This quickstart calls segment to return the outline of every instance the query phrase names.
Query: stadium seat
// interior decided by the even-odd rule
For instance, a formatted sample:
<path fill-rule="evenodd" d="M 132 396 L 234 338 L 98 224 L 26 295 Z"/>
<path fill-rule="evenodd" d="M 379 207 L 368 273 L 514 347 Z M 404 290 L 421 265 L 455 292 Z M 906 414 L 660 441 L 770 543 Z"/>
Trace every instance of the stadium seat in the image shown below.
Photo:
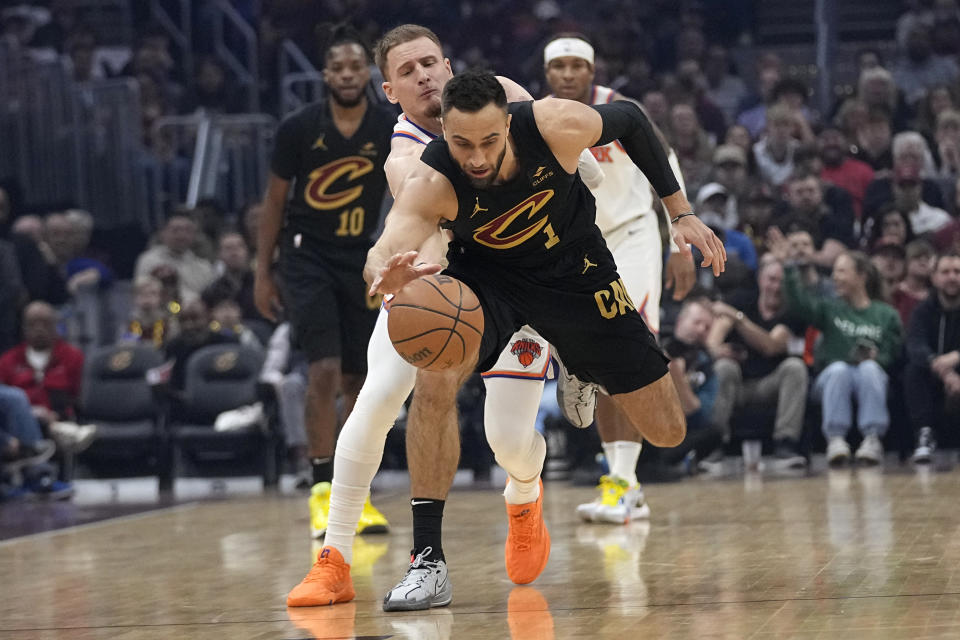
<path fill-rule="evenodd" d="M 170 423 L 175 475 L 186 473 L 202 476 L 223 476 L 246 475 L 252 472 L 262 476 L 266 487 L 277 484 L 281 445 L 272 408 L 272 399 L 258 382 L 263 356 L 258 350 L 236 344 L 206 346 L 193 354 L 187 362 L 184 395 L 177 415 Z M 224 430 L 213 427 L 219 414 L 263 401 L 267 406 L 259 419 L 250 424 Z"/>
<path fill-rule="evenodd" d="M 117 345 L 99 348 L 86 359 L 78 421 L 97 425 L 97 437 L 88 449 L 77 457 L 96 476 L 136 476 L 145 473 L 158 475 L 162 488 L 169 487 L 170 471 L 168 443 L 161 425 L 159 406 L 146 379 L 146 371 L 163 363 L 161 354 L 151 347 L 140 345 Z"/>

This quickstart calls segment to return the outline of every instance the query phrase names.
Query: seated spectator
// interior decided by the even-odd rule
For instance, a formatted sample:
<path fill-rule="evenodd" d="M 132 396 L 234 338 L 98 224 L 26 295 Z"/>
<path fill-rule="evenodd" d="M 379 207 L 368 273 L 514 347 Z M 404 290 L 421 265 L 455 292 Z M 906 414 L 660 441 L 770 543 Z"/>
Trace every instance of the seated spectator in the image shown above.
<path fill-rule="evenodd" d="M 932 275 L 936 259 L 936 254 L 931 244 L 924 240 L 915 240 L 907 245 L 905 255 L 906 264 L 904 277 L 892 291 L 890 298 L 892 306 L 898 311 L 903 327 L 909 327 L 911 317 L 916 307 L 927 298 L 930 292 Z"/>
<path fill-rule="evenodd" d="M 156 267 L 163 265 L 171 267 L 177 273 L 180 289 L 185 301 L 193 300 L 199 297 L 201 293 L 214 279 L 215 275 L 211 264 L 197 256 L 191 249 L 197 234 L 196 224 L 188 215 L 181 213 L 174 213 L 168 219 L 160 235 L 160 243 L 141 254 L 136 263 L 135 278 L 151 275 Z"/>
<path fill-rule="evenodd" d="M 275 389 L 288 459 L 297 469 L 298 483 L 302 481 L 302 488 L 308 488 L 312 483 L 304 419 L 308 364 L 303 353 L 292 349 L 289 322 L 284 322 L 277 327 L 269 341 L 260 380 L 272 385 Z"/>
<path fill-rule="evenodd" d="M 44 238 L 56 259 L 56 265 L 66 282 L 66 288 L 70 295 L 75 295 L 82 289 L 107 288 L 112 285 L 114 278 L 113 273 L 102 260 L 89 255 L 89 245 L 94 226 L 93 216 L 85 211 L 74 209 L 61 214 L 51 214 L 46 217 L 44 227 Z"/>
<path fill-rule="evenodd" d="M 689 449 L 689 441 L 699 441 L 704 432 L 720 433 L 713 424 L 712 415 L 717 389 L 717 381 L 713 369 L 713 361 L 707 349 L 707 339 L 714 321 L 711 301 L 703 298 L 687 298 L 678 315 L 673 338 L 664 341 L 664 350 L 670 356 L 669 371 L 677 390 L 681 405 L 687 418 L 687 433 L 684 442 L 676 448 L 683 450 Z M 713 443 L 708 449 L 696 451 L 699 457 L 704 458 L 714 450 L 719 439 L 705 438 Z"/>
<path fill-rule="evenodd" d="M 752 139 L 758 139 L 767 126 L 767 109 L 778 101 L 778 91 L 782 78 L 782 62 L 776 54 L 765 54 L 758 59 L 757 70 L 758 77 L 756 84 L 760 94 L 744 100 L 744 106 L 737 118 L 736 123 L 745 127 L 748 131 Z"/>
<path fill-rule="evenodd" d="M 813 257 L 813 261 L 819 266 L 828 268 L 832 266 L 837 256 L 845 250 L 854 247 L 854 217 L 852 199 L 847 193 L 834 187 L 828 192 L 817 175 L 800 173 L 791 177 L 785 186 L 786 199 L 785 204 L 774 218 L 774 224 L 784 231 L 799 229 L 811 231 L 819 248 Z M 825 197 L 829 192 L 830 200 Z"/>
<path fill-rule="evenodd" d="M 899 132 L 907 129 L 909 124 L 910 110 L 892 75 L 884 68 L 880 66 L 861 71 L 857 84 L 856 99 L 861 100 L 867 109 L 879 108 L 890 113 L 892 130 Z"/>
<path fill-rule="evenodd" d="M 69 497 L 73 490 L 69 484 L 56 481 L 51 466 L 43 464 L 53 456 L 56 447 L 52 441 L 44 439 L 40 425 L 32 413 L 29 401 L 23 390 L 10 386 L 0 385 L 0 484 L 10 484 L 10 490 L 0 494 L 0 501 L 12 497 L 22 497 L 28 494 L 59 498 Z M 11 479 L 4 483 L 4 477 L 18 476 L 23 479 L 14 484 Z"/>
<path fill-rule="evenodd" d="M 17 340 L 16 328 L 17 324 L 17 310 L 23 301 L 26 293 L 21 276 L 16 250 L 12 243 L 0 239 L 0 350 L 5 350 L 11 347 Z"/>
<path fill-rule="evenodd" d="M 698 122 L 712 144 L 716 143 L 724 134 L 726 130 L 726 119 L 723 113 L 706 95 L 704 91 L 706 80 L 702 73 L 698 59 L 684 59 L 677 66 L 676 81 L 672 86 L 668 85 L 668 94 L 673 105 L 688 104 L 693 107 Z"/>
<path fill-rule="evenodd" d="M 730 259 L 740 260 L 751 271 L 755 271 L 757 266 L 757 257 L 754 245 L 746 235 L 736 229 L 738 218 L 735 213 L 731 216 L 729 211 L 727 191 L 723 186 L 717 183 L 710 183 L 705 185 L 699 190 L 696 200 L 698 214 L 704 222 L 718 233 Z"/>
<path fill-rule="evenodd" d="M 808 382 L 808 368 L 800 357 L 788 357 L 789 341 L 803 334 L 805 327 L 788 321 L 781 290 L 784 267 L 774 259 L 765 256 L 757 275 L 758 293 L 742 291 L 727 303 L 718 301 L 713 304 L 715 318 L 707 343 L 713 358 L 718 387 L 713 412 L 713 423 L 722 431 L 724 442 L 731 440 L 730 420 L 736 408 L 755 403 L 777 406 L 774 432 L 775 456 L 783 464 L 790 467 L 806 466 L 806 460 L 798 451 L 803 426 Z"/>
<path fill-rule="evenodd" d="M 175 334 L 175 324 L 167 308 L 163 303 L 163 286 L 159 280 L 151 276 L 136 279 L 134 286 L 134 306 L 127 325 L 122 328 L 118 340 L 122 342 L 143 342 L 159 349 Z"/>
<path fill-rule="evenodd" d="M 202 111 L 212 113 L 238 113 L 243 111 L 243 105 L 239 95 L 232 88 L 235 84 L 228 81 L 227 71 L 217 58 L 213 56 L 203 56 L 196 65 L 196 73 L 191 86 L 181 101 L 179 113 L 186 114 Z"/>
<path fill-rule="evenodd" d="M 753 243 L 758 254 L 764 247 L 765 237 L 771 223 L 775 209 L 776 203 L 770 188 L 762 184 L 755 184 L 745 197 L 740 213 L 740 229 Z"/>
<path fill-rule="evenodd" d="M 165 345 L 166 359 L 172 363 L 169 381 L 169 390 L 174 401 L 174 410 L 178 408 L 177 400 L 182 396 L 185 389 L 187 361 L 191 355 L 203 347 L 211 345 L 238 342 L 235 336 L 228 336 L 211 329 L 211 320 L 208 309 L 202 300 L 196 299 L 186 304 L 181 312 L 179 317 L 180 333 Z"/>
<path fill-rule="evenodd" d="M 949 84 L 955 82 L 960 74 L 956 62 L 947 56 L 935 55 L 932 48 L 931 32 L 928 27 L 917 24 L 907 34 L 904 53 L 893 67 L 893 77 L 897 85 L 903 92 L 908 103 L 912 105 L 917 104 L 924 96 L 928 90 L 939 84 Z"/>
<path fill-rule="evenodd" d="M 246 242 L 240 233 L 232 231 L 220 235 L 218 253 L 219 260 L 218 267 L 222 274 L 204 292 L 204 298 L 211 309 L 217 301 L 226 298 L 231 299 L 239 305 L 243 319 L 267 320 L 258 312 L 254 303 L 253 294 L 254 275 L 251 266 L 250 255 Z"/>
<path fill-rule="evenodd" d="M 262 351 L 263 346 L 258 337 L 248 328 L 243 325 L 240 307 L 233 299 L 225 298 L 218 301 L 210 307 L 211 311 L 210 329 L 225 336 L 232 337 L 242 344 Z"/>
<path fill-rule="evenodd" d="M 749 178 L 747 164 L 747 154 L 741 147 L 731 144 L 722 144 L 716 148 L 713 157 L 712 175 L 713 181 L 720 184 L 726 189 L 728 196 L 728 209 L 734 213 L 738 211 L 739 201 L 745 198 L 755 182 Z"/>
<path fill-rule="evenodd" d="M 877 270 L 881 280 L 882 294 L 881 298 L 892 305 L 892 295 L 905 277 L 906 269 L 906 255 L 904 246 L 889 238 L 881 238 L 874 246 L 870 256 L 871 262 Z"/>
<path fill-rule="evenodd" d="M 801 284 L 813 295 L 826 298 L 833 297 L 834 292 L 831 280 L 825 275 L 825 271 L 817 265 L 814 259 L 817 252 L 812 233 L 805 229 L 798 227 L 789 230 L 785 235 L 788 245 L 788 261 L 796 267 Z"/>
<path fill-rule="evenodd" d="M 875 172 L 888 171 L 893 168 L 893 160 L 891 144 L 893 132 L 889 110 L 875 107 L 866 111 L 862 121 L 858 122 L 855 129 L 856 150 L 853 157 L 868 164 Z M 849 137 L 850 132 L 845 131 Z M 840 116 L 844 115 L 842 110 Z"/>
<path fill-rule="evenodd" d="M 908 331 L 906 348 L 908 360 L 905 377 L 905 397 L 911 425 L 917 438 L 914 460 L 920 463 L 929 462 L 938 438 L 943 442 L 948 441 L 952 447 L 957 446 L 956 437 L 957 413 L 960 408 L 960 253 L 953 252 L 941 255 L 937 260 L 933 276 L 934 293 L 916 307 Z M 948 413 L 954 414 L 952 420 L 948 420 Z"/>
<path fill-rule="evenodd" d="M 938 165 L 937 175 L 942 178 L 946 178 L 956 180 L 960 175 L 960 111 L 951 109 L 943 111 L 938 117 L 935 133 L 936 149 L 936 158 Z"/>
<path fill-rule="evenodd" d="M 868 186 L 864 196 L 863 213 L 865 217 L 872 217 L 884 206 L 892 202 L 900 206 L 899 201 L 905 199 L 912 203 L 924 202 L 931 207 L 943 209 L 944 205 L 943 193 L 935 180 L 923 178 L 924 166 L 932 167 L 932 158 L 926 141 L 918 134 L 913 131 L 896 135 L 892 149 L 893 167 L 892 174 L 878 174 Z M 908 194 L 903 191 L 918 184 L 922 187 L 915 197 L 912 189 Z M 908 207 L 907 211 L 914 210 Z"/>
<path fill-rule="evenodd" d="M 703 71 L 706 82 L 706 97 L 722 111 L 728 123 L 735 122 L 738 107 L 747 95 L 746 85 L 739 77 L 730 73 L 731 65 L 728 50 L 720 44 L 714 44 L 709 47 L 705 58 Z"/>
<path fill-rule="evenodd" d="M 888 239 L 893 241 L 897 244 L 904 247 L 915 238 L 908 214 L 897 208 L 891 203 L 882 208 L 878 216 L 865 220 L 863 231 L 863 235 L 866 240 L 863 246 L 874 246 L 882 239 Z"/>
<path fill-rule="evenodd" d="M 952 222 L 952 217 L 942 208 L 925 200 L 925 190 L 929 181 L 921 180 L 919 172 L 913 164 L 903 164 L 896 168 L 894 178 L 890 186 L 893 205 L 898 209 L 907 213 L 910 223 L 911 231 L 918 236 L 928 234 L 932 235 L 944 228 Z"/>
<path fill-rule="evenodd" d="M 776 105 L 768 109 L 766 134 L 763 138 L 753 145 L 753 154 L 760 178 L 766 182 L 776 187 L 782 186 L 794 172 L 794 154 L 800 144 L 792 135 L 795 122 L 795 115 L 789 108 L 783 105 Z"/>
<path fill-rule="evenodd" d="M 833 126 L 827 126 L 821 132 L 818 138 L 819 157 L 823 165 L 819 173 L 821 180 L 841 188 L 848 192 L 852 198 L 854 211 L 858 219 L 861 217 L 863 200 L 867 187 L 874 178 L 874 170 L 867 164 L 850 156 L 850 144 L 840 129 Z"/>
<path fill-rule="evenodd" d="M 670 104 L 664 92 L 659 89 L 650 89 L 643 94 L 642 99 L 643 106 L 648 116 L 653 123 L 664 132 L 670 131 Z"/>
<path fill-rule="evenodd" d="M 78 451 L 89 445 L 95 434 L 95 427 L 77 425 L 69 421 L 73 419 L 81 388 L 84 356 L 81 351 L 60 338 L 57 333 L 58 315 L 51 305 L 39 301 L 28 304 L 23 313 L 23 342 L 9 350 L 0 356 L 0 383 L 23 390 L 26 394 L 36 418 L 50 433 L 60 447 Z"/>
<path fill-rule="evenodd" d="M 915 122 L 911 128 L 917 131 L 929 139 L 933 139 L 936 129 L 937 121 L 941 113 L 950 110 L 956 110 L 958 103 L 953 85 L 941 84 L 931 89 L 918 107 Z"/>
<path fill-rule="evenodd" d="M 816 348 L 814 366 L 816 373 L 812 394 L 822 403 L 822 429 L 828 442 L 827 457 L 831 465 L 844 464 L 851 456 L 846 437 L 852 426 L 853 406 L 856 401 L 858 427 L 864 438 L 855 455 L 856 460 L 869 464 L 880 464 L 883 458 L 882 438 L 891 423 L 887 406 L 888 373 L 901 347 L 901 326 L 896 310 L 880 301 L 881 285 L 878 272 L 863 253 L 846 252 L 837 257 L 832 274 L 837 298 L 826 299 L 814 297 L 802 286 L 797 269 L 790 264 L 785 271 L 785 296 L 789 313 L 822 332 L 822 339 Z M 786 261 L 789 250 L 786 239 L 774 231 L 770 237 L 770 250 L 777 259 Z"/>
<path fill-rule="evenodd" d="M 697 191 L 707 181 L 712 165 L 713 145 L 708 138 L 706 132 L 701 128 L 694 110 L 690 105 L 681 103 L 674 106 L 671 111 L 670 122 L 670 143 L 677 155 L 680 167 L 682 171 L 687 190 L 692 193 Z"/>

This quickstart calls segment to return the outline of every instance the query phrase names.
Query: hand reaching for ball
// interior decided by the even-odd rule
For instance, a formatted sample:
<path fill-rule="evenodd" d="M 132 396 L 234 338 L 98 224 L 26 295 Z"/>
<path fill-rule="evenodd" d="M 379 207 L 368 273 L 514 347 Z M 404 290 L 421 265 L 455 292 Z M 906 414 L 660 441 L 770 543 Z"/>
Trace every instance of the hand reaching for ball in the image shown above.
<path fill-rule="evenodd" d="M 423 276 L 439 273 L 443 267 L 438 264 L 415 264 L 419 255 L 417 251 L 410 251 L 405 253 L 393 255 L 377 273 L 370 286 L 369 295 L 384 294 L 396 294 L 409 283 Z"/>

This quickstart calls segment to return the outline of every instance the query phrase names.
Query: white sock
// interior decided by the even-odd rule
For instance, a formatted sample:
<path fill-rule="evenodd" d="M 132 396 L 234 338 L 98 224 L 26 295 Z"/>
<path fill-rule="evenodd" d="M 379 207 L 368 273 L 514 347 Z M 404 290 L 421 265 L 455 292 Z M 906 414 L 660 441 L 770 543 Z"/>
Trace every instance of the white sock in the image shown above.
<path fill-rule="evenodd" d="M 530 481 L 523 482 L 511 477 L 503 493 L 507 503 L 515 505 L 531 503 L 538 499 L 540 494 L 539 479 L 539 475 Z"/>
<path fill-rule="evenodd" d="M 642 446 L 640 442 L 624 441 L 616 441 L 611 444 L 615 451 L 614 458 L 614 462 L 611 468 L 611 474 L 627 481 L 630 486 L 637 484 L 636 469 Z"/>
<path fill-rule="evenodd" d="M 381 312 L 368 346 L 368 373 L 353 410 L 342 428 L 337 440 L 328 525 L 323 544 L 336 548 L 348 563 L 352 563 L 352 546 L 356 529 L 372 480 L 380 465 L 387 434 L 415 383 L 416 369 L 401 359 L 391 344 L 387 330 L 387 313 Z"/>
<path fill-rule="evenodd" d="M 487 390 L 484 411 L 485 434 L 498 462 L 510 476 L 510 480 L 504 492 L 504 496 L 509 504 L 525 504 L 536 501 L 539 495 L 539 478 L 545 460 L 546 446 L 543 436 L 534 429 L 544 384 L 542 380 L 518 380 L 490 377 L 483 380 Z M 516 478 L 533 479 L 522 483 Z"/>
<path fill-rule="evenodd" d="M 616 454 L 616 448 L 613 442 L 602 442 L 602 446 L 608 467 L 608 473 L 612 475 L 613 472 Z"/>
<path fill-rule="evenodd" d="M 334 547 L 342 554 L 344 561 L 348 564 L 352 564 L 352 549 L 356 527 L 362 512 L 363 506 L 369 490 L 369 486 L 351 486 L 343 484 L 334 479 L 331 492 L 328 525 L 324 539 L 324 546 Z"/>

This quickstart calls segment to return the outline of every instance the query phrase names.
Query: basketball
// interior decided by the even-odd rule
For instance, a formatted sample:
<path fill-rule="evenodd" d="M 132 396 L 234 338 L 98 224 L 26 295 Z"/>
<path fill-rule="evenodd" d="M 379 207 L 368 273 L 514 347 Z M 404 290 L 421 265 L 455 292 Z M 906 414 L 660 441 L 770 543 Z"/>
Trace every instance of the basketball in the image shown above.
<path fill-rule="evenodd" d="M 389 311 L 388 330 L 393 346 L 404 360 L 419 368 L 434 371 L 444 370 L 462 364 L 479 346 L 484 327 L 483 313 L 478 298 L 467 285 L 450 276 L 437 274 L 420 278 L 407 285 L 392 300 Z"/>

